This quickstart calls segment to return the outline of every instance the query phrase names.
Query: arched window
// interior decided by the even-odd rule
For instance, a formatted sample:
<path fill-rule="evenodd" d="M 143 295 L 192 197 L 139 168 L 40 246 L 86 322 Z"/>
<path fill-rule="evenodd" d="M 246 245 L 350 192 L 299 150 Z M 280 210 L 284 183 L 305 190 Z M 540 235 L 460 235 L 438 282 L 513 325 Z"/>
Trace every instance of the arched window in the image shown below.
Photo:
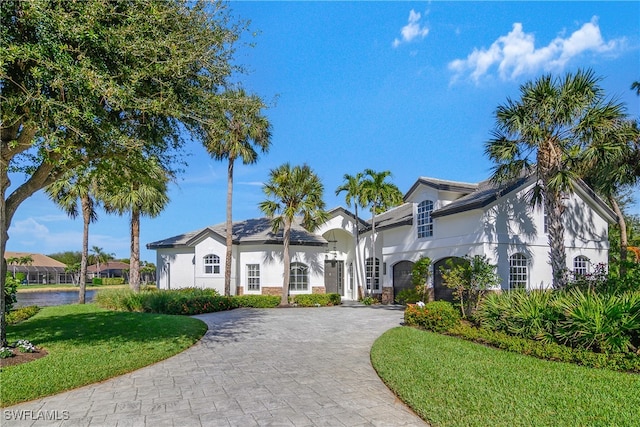
<path fill-rule="evenodd" d="M 424 200 L 418 204 L 417 213 L 417 228 L 418 238 L 430 237 L 433 236 L 433 221 L 431 215 L 433 208 L 433 201 L 429 200 Z"/>
<path fill-rule="evenodd" d="M 308 291 L 308 268 L 305 264 L 298 262 L 293 262 L 290 266 L 290 277 L 289 289 L 292 291 Z"/>
<path fill-rule="evenodd" d="M 373 258 L 367 258 L 365 262 L 365 270 L 366 282 L 367 290 L 371 290 L 372 288 L 371 284 L 373 283 L 373 290 L 379 290 L 379 273 L 380 275 L 379 265 L 380 263 L 378 258 L 375 258 L 375 271 L 374 266 Z"/>
<path fill-rule="evenodd" d="M 203 257 L 204 263 L 204 274 L 220 274 L 220 258 L 216 255 L 210 254 Z"/>
<path fill-rule="evenodd" d="M 588 275 L 589 271 L 590 259 L 585 256 L 578 256 L 574 258 L 573 265 L 573 272 L 575 276 L 583 275 L 581 276 Z"/>
<path fill-rule="evenodd" d="M 509 288 L 513 290 L 514 289 L 526 289 L 528 281 L 528 263 L 527 257 L 520 253 L 516 253 L 509 258 L 509 264 L 510 268 L 509 275 Z"/>

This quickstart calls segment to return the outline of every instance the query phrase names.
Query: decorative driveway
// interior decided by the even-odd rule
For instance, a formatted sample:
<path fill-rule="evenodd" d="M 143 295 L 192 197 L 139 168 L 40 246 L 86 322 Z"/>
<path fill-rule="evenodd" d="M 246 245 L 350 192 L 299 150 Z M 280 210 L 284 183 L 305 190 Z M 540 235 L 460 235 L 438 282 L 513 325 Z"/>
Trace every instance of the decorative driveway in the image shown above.
<path fill-rule="evenodd" d="M 374 341 L 385 331 L 400 324 L 403 316 L 402 308 L 390 306 L 369 307 L 357 304 L 348 304 L 338 307 L 270 309 L 242 309 L 196 316 L 208 324 L 209 330 L 197 344 L 180 354 L 161 362 L 113 379 L 49 397 L 3 409 L 2 420 L 13 426 L 181 426 L 423 426 L 427 425 L 392 394 L 377 376 L 370 363 L 370 348 Z"/>

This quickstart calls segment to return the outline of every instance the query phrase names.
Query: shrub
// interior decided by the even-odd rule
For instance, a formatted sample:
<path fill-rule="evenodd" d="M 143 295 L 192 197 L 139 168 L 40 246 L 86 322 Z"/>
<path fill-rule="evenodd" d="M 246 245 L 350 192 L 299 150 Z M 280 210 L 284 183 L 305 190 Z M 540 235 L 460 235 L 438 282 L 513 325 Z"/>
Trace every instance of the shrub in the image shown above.
<path fill-rule="evenodd" d="M 556 343 L 546 343 L 519 337 L 515 337 L 503 332 L 495 331 L 484 328 L 478 328 L 461 323 L 447 331 L 447 334 L 460 337 L 467 340 L 489 345 L 508 351 L 515 352 L 543 359 L 578 364 L 594 368 L 604 368 L 613 370 L 640 373 L 640 355 L 629 353 L 596 353 L 583 349 L 567 347 Z"/>
<path fill-rule="evenodd" d="M 218 292 L 213 289 L 187 288 L 183 289 L 159 291 L 144 291 L 136 293 L 129 289 L 102 290 L 96 296 L 95 302 L 102 307 L 113 310 L 126 311 L 137 311 L 166 314 L 181 315 L 192 315 L 226 310 L 238 307 L 232 297 L 220 296 Z"/>
<path fill-rule="evenodd" d="M 398 293 L 395 297 L 395 301 L 400 304 L 406 305 L 407 304 L 413 304 L 419 301 L 423 301 L 423 293 L 419 290 L 415 288 L 408 289 L 404 289 Z"/>
<path fill-rule="evenodd" d="M 243 295 L 233 297 L 236 303 L 240 307 L 267 308 L 277 307 L 280 303 L 282 297 L 270 295 Z"/>
<path fill-rule="evenodd" d="M 600 294 L 593 292 L 584 292 L 576 288 L 560 296 L 558 303 L 563 312 L 564 318 L 558 324 L 557 336 L 560 342 L 572 346 L 581 347 L 585 349 L 609 353 L 636 351 L 640 343 L 636 341 L 640 327 L 640 292 L 619 294 Z"/>
<path fill-rule="evenodd" d="M 97 286 L 103 285 L 102 284 L 102 278 L 93 278 L 92 281 L 92 285 Z"/>
<path fill-rule="evenodd" d="M 120 277 L 114 277 L 112 278 L 102 278 L 100 284 L 105 286 L 110 285 L 123 285 L 125 282 L 124 278 Z"/>
<path fill-rule="evenodd" d="M 327 306 L 340 305 L 341 301 L 341 298 L 339 294 L 331 293 L 333 294 L 309 294 L 295 295 L 293 298 L 293 302 L 298 305 L 302 307 L 323 306 Z"/>
<path fill-rule="evenodd" d="M 39 312 L 40 308 L 37 306 L 26 306 L 28 307 L 23 307 L 10 311 L 6 316 L 6 320 L 7 324 L 12 325 L 19 323 L 33 316 Z"/>
<path fill-rule="evenodd" d="M 460 323 L 460 315 L 456 309 L 449 302 L 443 301 L 435 301 L 427 303 L 423 306 L 414 305 L 410 305 L 405 309 L 404 318 L 405 325 L 419 327 L 426 330 L 440 333 L 444 332 Z"/>
<path fill-rule="evenodd" d="M 7 273 L 5 277 L 6 277 L 4 292 L 5 306 L 5 313 L 9 313 L 13 306 L 17 302 L 16 295 L 18 286 L 20 282 L 18 278 L 14 278 L 11 274 Z"/>

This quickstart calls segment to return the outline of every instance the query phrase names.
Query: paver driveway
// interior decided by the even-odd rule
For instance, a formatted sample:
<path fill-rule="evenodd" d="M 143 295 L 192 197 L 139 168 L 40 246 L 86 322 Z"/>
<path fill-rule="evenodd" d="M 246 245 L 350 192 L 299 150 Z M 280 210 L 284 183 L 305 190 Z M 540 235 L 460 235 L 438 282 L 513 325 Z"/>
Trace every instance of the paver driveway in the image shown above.
<path fill-rule="evenodd" d="M 4 409 L 2 425 L 6 422 L 7 411 L 28 411 L 29 415 L 55 417 L 59 420 L 11 421 L 11 425 L 144 426 L 360 426 L 422 426 L 427 425 L 408 409 L 385 387 L 371 366 L 369 352 L 373 341 L 385 331 L 401 323 L 403 312 L 396 307 L 369 307 L 355 304 L 337 307 L 276 309 L 243 309 L 197 316 L 208 324 L 209 330 L 200 342 L 183 353 L 156 364 L 104 382 Z"/>

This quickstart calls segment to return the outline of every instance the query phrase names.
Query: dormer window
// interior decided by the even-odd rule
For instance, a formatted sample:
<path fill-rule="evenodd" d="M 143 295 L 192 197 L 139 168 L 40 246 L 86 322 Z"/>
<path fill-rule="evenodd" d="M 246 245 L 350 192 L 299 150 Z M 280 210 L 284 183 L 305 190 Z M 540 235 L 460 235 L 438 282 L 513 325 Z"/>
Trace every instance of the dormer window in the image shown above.
<path fill-rule="evenodd" d="M 431 215 L 433 208 L 434 203 L 430 200 L 424 200 L 418 204 L 417 213 L 417 230 L 418 238 L 422 238 L 429 237 L 433 236 L 433 221 Z"/>

